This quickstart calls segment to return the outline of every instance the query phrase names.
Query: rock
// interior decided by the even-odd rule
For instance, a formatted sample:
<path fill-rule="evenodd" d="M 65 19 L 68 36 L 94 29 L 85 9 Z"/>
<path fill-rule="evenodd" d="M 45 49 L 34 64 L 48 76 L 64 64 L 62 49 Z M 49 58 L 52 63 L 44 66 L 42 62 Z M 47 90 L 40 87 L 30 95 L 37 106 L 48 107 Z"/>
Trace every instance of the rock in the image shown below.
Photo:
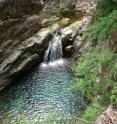
<path fill-rule="evenodd" d="M 23 32 L 24 33 L 27 33 L 21 30 L 22 33 L 19 33 L 20 31 L 23 27 L 22 28 L 17 25 L 16 26 L 20 28 L 17 28 L 15 35 L 14 35 L 11 37 L 8 38 L 12 38 L 12 40 L 7 40 L 2 43 L 4 44 L 1 44 L 1 51 L 2 55 L 0 59 L 0 91 L 10 84 L 12 81 L 21 75 L 22 75 L 30 69 L 31 69 L 36 62 L 39 61 L 39 62 L 42 61 L 44 53 L 48 46 L 49 41 L 51 40 L 52 36 L 53 33 L 60 28 L 59 24 L 53 24 L 53 25 L 47 28 L 44 28 L 39 31 L 33 35 L 33 36 L 25 40 L 21 41 L 22 34 L 24 36 Z M 5 46 L 7 44 L 10 43 L 9 47 L 8 45 L 7 48 L 7 50 Z M 18 34 L 20 35 L 18 37 L 17 33 Z M 27 26 L 26 28 L 28 28 Z M 16 45 L 15 43 L 16 41 Z M 32 28 L 32 25 L 31 26 Z M 25 29 L 25 26 L 24 27 Z M 35 29 L 35 26 L 34 27 Z"/>
<path fill-rule="evenodd" d="M 78 21 L 73 23 L 69 26 L 67 26 L 67 27 L 62 29 L 63 45 L 63 47 L 65 47 L 69 45 L 72 45 L 73 43 L 73 39 L 77 33 L 77 32 L 82 24 L 82 20 L 80 21 Z"/>
<path fill-rule="evenodd" d="M 19 72 L 20 74 L 20 71 L 24 70 L 22 71 L 27 70 L 28 67 L 28 69 L 32 67 L 33 63 L 34 65 L 37 59 L 38 61 L 39 55 L 38 54 L 34 54 L 34 55 L 28 57 L 22 61 L 21 62 L 17 68 L 12 69 L 11 74 L 10 72 L 9 77 L 13 78 L 14 77 L 18 75 Z"/>
<path fill-rule="evenodd" d="M 83 40 L 84 33 L 85 33 L 87 28 L 91 21 L 91 17 L 89 16 L 87 17 L 85 17 L 83 22 L 77 35 L 75 39 L 75 40 L 74 44 L 76 49 L 79 50 L 81 49 L 79 48 L 86 49 L 89 45 L 89 43 L 85 43 L 85 46 Z"/>
<path fill-rule="evenodd" d="M 55 23 L 55 21 L 60 20 L 60 18 L 66 17 L 73 18 L 73 16 L 79 17 L 79 11 L 81 15 L 81 13 L 88 13 L 92 11 L 95 6 L 95 0 L 87 0 L 89 1 L 83 0 L 4 0 L 0 1 L 0 19 L 5 20 L 14 19 L 12 18 L 17 18 L 21 17 L 25 15 L 31 15 L 38 14 L 41 20 L 43 25 L 46 26 L 50 25 L 51 24 Z"/>
<path fill-rule="evenodd" d="M 74 48 L 74 47 L 75 46 L 71 45 L 66 47 L 64 52 L 64 56 L 69 57 L 73 54 Z"/>
<path fill-rule="evenodd" d="M 10 18 L 18 18 L 25 15 L 30 15 L 37 14 L 39 15 L 41 19 L 48 19 L 53 18 L 54 20 L 54 18 L 62 16 L 63 13 L 70 14 L 68 13 L 72 11 L 76 8 L 72 7 L 75 5 L 76 0 L 65 0 L 67 1 L 61 0 L 17 0 L 19 1 L 15 0 L 3 0 L 1 1 L 0 2 L 0 18 L 4 20 L 8 20 Z M 51 20 L 52 22 L 52 19 Z"/>
<path fill-rule="evenodd" d="M 73 44 L 74 40 L 78 37 L 80 36 L 81 38 L 83 34 L 86 30 L 87 26 L 88 26 L 91 19 L 91 17 L 84 17 L 82 20 L 78 21 L 77 21 L 73 23 L 69 26 L 68 26 L 62 30 L 63 34 L 62 32 L 63 42 L 63 46 L 64 48 L 67 44 L 67 46 Z"/>
<path fill-rule="evenodd" d="M 116 30 L 112 32 L 109 36 L 105 42 L 103 46 L 104 46 L 105 50 L 106 49 L 110 48 L 113 52 L 117 53 L 117 31 Z"/>
<path fill-rule="evenodd" d="M 81 40 L 80 38 L 80 40 L 75 42 L 75 48 L 80 49 L 81 48 L 83 44 Z"/>
<path fill-rule="evenodd" d="M 83 13 L 85 15 L 89 14 L 90 16 L 92 13 L 94 9 L 95 11 L 96 5 L 96 1 L 98 0 L 77 0 L 76 7 L 76 13 L 77 11 Z"/>
<path fill-rule="evenodd" d="M 116 124 L 117 120 L 117 108 L 112 107 L 114 106 L 110 106 L 107 108 L 108 109 L 104 111 L 103 114 L 98 117 L 95 123 L 96 124 Z"/>
<path fill-rule="evenodd" d="M 61 27 L 64 27 L 69 25 L 71 21 L 70 18 L 64 18 L 58 22 Z"/>
<path fill-rule="evenodd" d="M 49 19 L 43 19 L 41 22 L 42 26 L 45 27 L 49 27 L 47 26 L 54 24 L 52 23 L 56 23 L 59 19 L 60 21 L 60 17 L 52 16 L 54 17 L 50 17 Z"/>

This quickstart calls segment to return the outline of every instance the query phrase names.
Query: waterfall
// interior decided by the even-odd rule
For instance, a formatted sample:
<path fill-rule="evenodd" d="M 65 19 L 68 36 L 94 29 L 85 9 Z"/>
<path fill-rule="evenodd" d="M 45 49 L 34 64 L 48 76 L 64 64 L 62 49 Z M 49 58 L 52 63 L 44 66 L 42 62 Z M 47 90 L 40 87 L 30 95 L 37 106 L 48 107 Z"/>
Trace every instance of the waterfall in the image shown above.
<path fill-rule="evenodd" d="M 62 38 L 60 34 L 60 32 L 56 32 L 53 36 L 52 40 L 49 42 L 49 45 L 46 51 L 44 56 L 43 65 L 50 65 L 59 64 L 63 62 L 62 57 L 63 54 L 62 49 Z"/>

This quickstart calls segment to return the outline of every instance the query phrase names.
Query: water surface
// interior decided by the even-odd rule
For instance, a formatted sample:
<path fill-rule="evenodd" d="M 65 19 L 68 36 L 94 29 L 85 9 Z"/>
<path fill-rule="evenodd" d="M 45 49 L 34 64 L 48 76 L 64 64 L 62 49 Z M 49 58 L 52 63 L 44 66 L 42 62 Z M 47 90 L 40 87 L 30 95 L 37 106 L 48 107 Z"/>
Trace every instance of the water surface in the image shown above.
<path fill-rule="evenodd" d="M 67 62 L 64 62 L 56 66 L 52 66 L 52 65 L 44 67 L 37 66 L 31 73 L 26 76 L 19 82 L 15 82 L 15 85 L 14 85 L 2 93 L 0 100 L 0 119 L 5 124 L 9 124 L 13 122 L 18 119 L 21 115 L 25 115 L 29 118 L 37 121 L 38 120 L 42 120 L 48 116 L 48 113 L 52 113 L 54 115 L 58 116 L 58 114 L 64 119 L 71 118 L 75 116 L 78 112 L 83 110 L 84 106 L 83 105 L 82 95 L 78 90 L 74 90 L 70 91 L 68 89 L 72 86 L 74 82 L 73 77 L 74 79 L 74 76 Z"/>

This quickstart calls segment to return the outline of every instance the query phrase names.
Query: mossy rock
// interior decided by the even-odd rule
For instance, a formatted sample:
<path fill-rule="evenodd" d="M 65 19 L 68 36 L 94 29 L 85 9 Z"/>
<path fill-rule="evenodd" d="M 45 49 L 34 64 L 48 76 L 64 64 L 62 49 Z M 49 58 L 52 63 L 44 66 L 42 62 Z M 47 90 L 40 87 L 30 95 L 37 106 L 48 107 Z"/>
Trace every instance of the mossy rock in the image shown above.
<path fill-rule="evenodd" d="M 63 18 L 63 19 L 58 22 L 58 24 L 61 26 L 59 27 L 64 27 L 69 25 L 71 22 L 72 21 L 68 18 Z"/>

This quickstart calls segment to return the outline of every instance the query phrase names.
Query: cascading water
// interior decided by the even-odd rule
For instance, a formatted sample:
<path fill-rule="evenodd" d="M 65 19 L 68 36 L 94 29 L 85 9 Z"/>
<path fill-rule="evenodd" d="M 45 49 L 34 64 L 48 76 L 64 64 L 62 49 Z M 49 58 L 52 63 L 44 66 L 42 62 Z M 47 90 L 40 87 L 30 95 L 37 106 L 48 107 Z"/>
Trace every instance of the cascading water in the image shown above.
<path fill-rule="evenodd" d="M 60 35 L 61 34 L 56 33 L 51 41 L 50 40 L 49 46 L 45 54 L 44 59 L 44 63 L 46 63 L 47 65 L 47 63 L 55 61 L 61 59 L 63 54 L 62 51 L 62 45 L 61 41 L 62 39 Z"/>
<path fill-rule="evenodd" d="M 0 98 L 0 124 L 16 124 L 15 121 L 19 119 L 24 115 L 28 118 L 37 121 L 42 123 L 40 124 L 56 124 L 54 121 L 50 123 L 46 123 L 42 121 L 48 119 L 48 114 L 51 113 L 54 118 L 60 118 L 62 119 L 61 124 L 65 124 L 67 119 L 68 120 L 67 124 L 73 124 L 73 121 L 69 121 L 73 118 L 80 112 L 84 110 L 84 104 L 82 94 L 76 89 L 71 89 L 72 85 L 74 85 L 72 70 L 71 69 L 66 60 L 65 63 L 62 58 L 62 49 L 61 36 L 57 33 L 55 33 L 52 40 L 50 42 L 48 48 L 45 53 L 44 60 L 44 61 L 41 66 L 40 65 L 33 69 L 31 73 L 26 76 L 24 76 L 22 80 L 18 83 L 16 80 L 15 85 L 8 89 L 3 92 Z M 42 65 L 45 65 L 44 68 Z"/>
<path fill-rule="evenodd" d="M 52 40 L 49 42 L 49 44 L 48 48 L 45 53 L 44 58 L 42 65 L 42 67 L 44 67 L 50 65 L 56 65 L 64 63 L 63 62 L 62 55 L 63 57 L 62 46 L 62 38 L 59 32 L 56 32 L 53 36 Z"/>

